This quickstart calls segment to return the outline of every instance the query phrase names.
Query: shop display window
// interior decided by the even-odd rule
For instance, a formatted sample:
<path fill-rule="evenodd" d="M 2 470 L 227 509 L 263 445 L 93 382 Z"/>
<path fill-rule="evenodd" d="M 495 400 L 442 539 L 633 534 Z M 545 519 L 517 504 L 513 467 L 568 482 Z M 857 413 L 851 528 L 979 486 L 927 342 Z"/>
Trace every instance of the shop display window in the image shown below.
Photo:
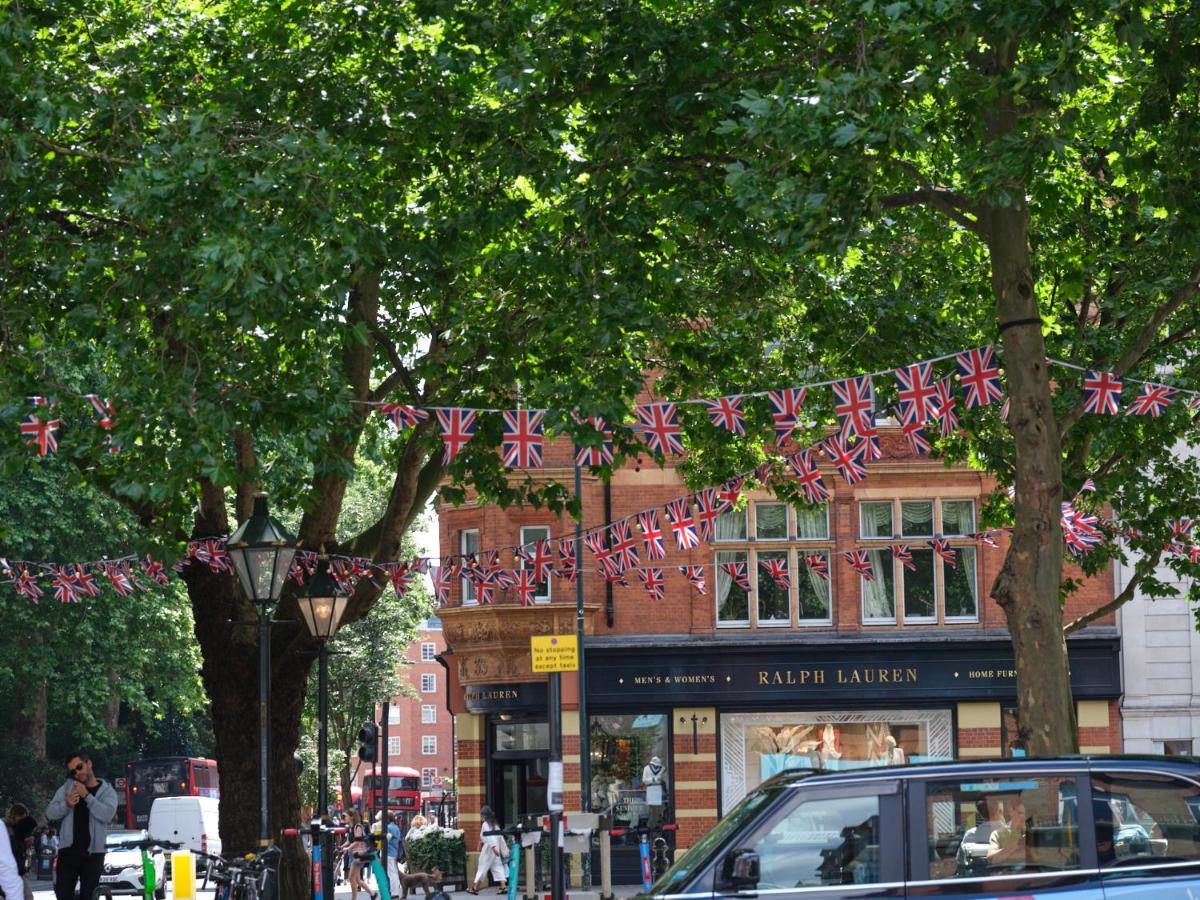
<path fill-rule="evenodd" d="M 500 751 L 514 751 L 545 750 L 549 749 L 549 731 L 548 724 L 544 722 L 517 723 L 513 722 L 498 722 L 495 727 L 495 750 Z"/>
<path fill-rule="evenodd" d="M 652 827 L 661 821 L 673 821 L 675 817 L 669 813 L 673 803 L 673 794 L 669 769 L 669 726 L 667 714 L 599 715 L 590 717 L 591 785 L 593 810 L 612 810 L 616 827 L 647 825 Z M 624 840 L 636 844 L 638 839 L 636 833 L 623 839 L 614 839 L 614 844 Z"/>
<path fill-rule="evenodd" d="M 952 718 L 949 710 L 866 710 L 845 713 L 815 712 L 728 714 L 721 716 L 723 809 L 727 810 L 757 785 L 784 770 L 800 769 L 842 770 L 953 758 Z"/>

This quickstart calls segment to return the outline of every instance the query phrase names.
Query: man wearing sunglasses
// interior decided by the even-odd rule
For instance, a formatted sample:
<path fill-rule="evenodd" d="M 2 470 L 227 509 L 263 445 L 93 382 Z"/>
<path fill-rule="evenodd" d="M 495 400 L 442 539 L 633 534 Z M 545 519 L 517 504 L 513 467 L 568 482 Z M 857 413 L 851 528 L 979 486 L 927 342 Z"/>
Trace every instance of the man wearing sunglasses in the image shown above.
<path fill-rule="evenodd" d="M 115 816 L 118 801 L 115 789 L 107 782 L 96 777 L 90 757 L 78 752 L 70 755 L 67 761 L 67 780 L 57 791 L 46 810 L 47 820 L 62 820 L 60 830 L 61 839 L 55 878 L 55 893 L 57 900 L 73 900 L 77 881 L 80 887 L 80 897 L 91 898 L 102 875 L 107 827 Z"/>

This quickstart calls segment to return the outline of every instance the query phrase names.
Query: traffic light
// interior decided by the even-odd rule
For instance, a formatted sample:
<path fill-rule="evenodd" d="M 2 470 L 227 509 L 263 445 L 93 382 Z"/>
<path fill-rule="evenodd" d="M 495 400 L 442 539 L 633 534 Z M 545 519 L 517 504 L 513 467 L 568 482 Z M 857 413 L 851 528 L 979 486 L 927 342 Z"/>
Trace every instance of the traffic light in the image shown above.
<path fill-rule="evenodd" d="M 366 763 L 375 763 L 377 758 L 379 728 L 376 723 L 370 721 L 363 724 L 358 733 L 357 738 L 360 745 L 358 752 L 359 759 Z"/>

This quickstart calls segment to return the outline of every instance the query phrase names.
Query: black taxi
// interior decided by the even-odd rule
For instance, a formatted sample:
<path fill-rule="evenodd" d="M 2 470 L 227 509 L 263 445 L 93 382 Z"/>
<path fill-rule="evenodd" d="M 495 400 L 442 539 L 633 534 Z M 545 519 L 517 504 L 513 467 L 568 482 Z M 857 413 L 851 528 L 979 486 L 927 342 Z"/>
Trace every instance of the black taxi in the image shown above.
<path fill-rule="evenodd" d="M 668 870 L 649 892 L 656 897 L 767 898 L 1030 898 L 1200 898 L 1200 760 L 1189 757 L 1107 756 L 927 764 L 836 772 L 786 772 L 754 789 Z"/>

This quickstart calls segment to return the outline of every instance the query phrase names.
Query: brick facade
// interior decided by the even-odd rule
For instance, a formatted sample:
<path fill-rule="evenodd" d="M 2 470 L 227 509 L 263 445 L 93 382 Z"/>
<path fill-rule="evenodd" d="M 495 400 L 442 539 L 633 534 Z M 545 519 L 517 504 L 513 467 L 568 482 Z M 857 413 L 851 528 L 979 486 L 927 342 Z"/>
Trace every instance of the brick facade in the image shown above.
<path fill-rule="evenodd" d="M 657 508 L 669 556 L 661 562 L 648 561 L 636 528 L 641 565 L 662 566 L 666 593 L 653 603 L 635 576 L 628 587 L 608 586 L 595 574 L 596 562 L 586 549 L 581 551 L 589 652 L 616 653 L 626 639 L 637 642 L 636 658 L 654 660 L 657 646 L 678 646 L 695 639 L 705 655 L 740 650 L 744 654 L 760 645 L 804 659 L 808 646 L 843 646 L 848 657 L 870 662 L 874 640 L 890 646 L 955 646 L 989 639 L 994 645 L 1007 641 L 1002 609 L 987 595 L 1003 561 L 1008 539 L 1000 532 L 994 550 L 966 533 L 958 534 L 940 527 L 954 546 L 962 569 L 935 568 L 939 563 L 930 555 L 928 571 L 934 606 L 918 617 L 903 609 L 907 596 L 898 587 L 891 621 L 871 620 L 865 614 L 863 583 L 840 554 L 857 549 L 876 550 L 906 542 L 912 550 L 926 551 L 928 535 L 901 537 L 903 519 L 914 502 L 933 501 L 933 515 L 943 526 L 965 508 L 946 501 L 971 501 L 974 523 L 962 533 L 980 530 L 979 511 L 995 486 L 990 477 L 963 466 L 912 456 L 897 430 L 880 429 L 884 459 L 869 465 L 870 477 L 851 488 L 827 465 L 820 466 L 826 487 L 833 493 L 828 505 L 828 534 L 807 538 L 792 511 L 784 541 L 755 540 L 757 504 L 773 502 L 775 496 L 751 483 L 743 493 L 749 512 L 745 540 L 702 543 L 694 550 L 679 552 L 672 539 L 663 505 L 690 493 L 677 472 L 643 457 L 615 470 L 608 485 L 585 471 L 583 476 L 583 529 L 591 529 L 634 515 L 649 508 Z M 450 701 L 459 718 L 460 813 L 472 846 L 477 835 L 478 810 L 495 786 L 487 784 L 488 715 L 469 715 L 463 704 L 462 688 L 471 684 L 521 683 L 542 680 L 529 672 L 527 643 L 508 643 L 481 618 L 516 614 L 518 599 L 508 590 L 487 608 L 464 603 L 461 579 L 451 587 L 450 607 L 445 616 L 453 674 Z M 679 847 L 687 847 L 714 825 L 728 798 L 720 796 L 730 772 L 724 770 L 722 717 L 743 710 L 673 700 L 666 695 L 648 706 L 631 695 L 627 713 L 645 709 L 668 714 L 672 801 Z M 552 539 L 574 537 L 574 523 L 541 510 L 469 504 L 439 510 L 441 546 L 445 554 L 458 553 L 464 532 L 478 532 L 466 546 L 498 551 L 498 564 L 508 569 L 517 565 L 512 552 L 522 539 L 522 528 L 547 527 Z M 792 584 L 785 614 L 781 604 L 767 615 L 760 613 L 753 590 L 744 605 L 745 620 L 722 619 L 715 599 L 714 552 L 732 550 L 747 555 L 753 584 L 759 576 L 754 563 L 756 553 L 774 551 L 788 555 Z M 952 721 L 953 752 L 963 757 L 997 756 L 1002 752 L 1002 709 L 1015 703 L 972 696 L 964 671 L 962 697 L 914 703 L 914 707 L 940 711 L 945 721 Z M 1080 707 L 1080 745 L 1087 749 L 1120 750 L 1120 723 L 1114 690 L 1112 699 L 1088 700 Z M 824 553 L 830 562 L 828 615 L 823 621 L 803 618 L 802 579 L 809 578 L 800 557 L 809 552 Z M 1079 579 L 1080 588 L 1065 601 L 1064 618 L 1070 620 L 1112 599 L 1112 575 L 1107 571 L 1089 579 L 1067 565 L 1066 577 Z M 834 712 L 882 708 L 871 688 L 847 692 L 835 704 L 797 700 L 792 705 L 751 707 L 749 711 L 827 710 Z M 568 810 L 580 808 L 580 777 L 577 715 L 569 729 L 564 725 L 564 777 Z M 563 444 L 547 444 L 545 469 L 528 474 L 569 485 L 573 478 L 571 448 Z M 891 503 L 894 538 L 874 541 L 863 533 L 863 503 Z M 552 578 L 549 608 L 575 607 L 575 587 L 564 580 Z M 700 594 L 678 572 L 678 565 L 707 565 L 708 593 Z M 975 615 L 961 615 L 966 575 L 974 553 Z M 1113 615 L 1099 620 L 1087 632 L 1115 637 Z M 464 742 L 460 723 L 469 718 L 477 737 Z M 568 711 L 577 708 L 572 693 L 563 688 Z M 693 737 L 691 717 L 706 721 Z M 554 626 L 558 633 L 570 633 L 570 622 Z M 893 561 L 896 584 L 906 575 Z"/>

